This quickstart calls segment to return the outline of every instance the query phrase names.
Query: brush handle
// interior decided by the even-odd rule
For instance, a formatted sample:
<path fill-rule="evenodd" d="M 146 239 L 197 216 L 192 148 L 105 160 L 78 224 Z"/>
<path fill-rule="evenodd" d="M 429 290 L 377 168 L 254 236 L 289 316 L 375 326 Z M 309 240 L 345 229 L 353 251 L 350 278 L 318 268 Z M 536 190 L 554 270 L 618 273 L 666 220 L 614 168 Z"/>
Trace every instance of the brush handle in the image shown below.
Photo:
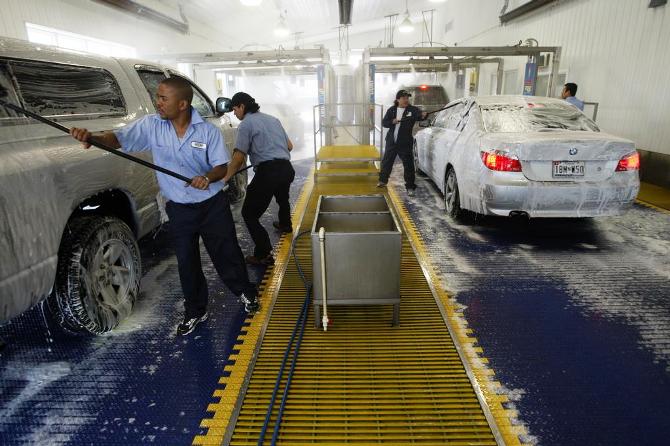
<path fill-rule="evenodd" d="M 97 141 L 91 137 L 86 142 L 100 149 L 129 160 L 178 179 L 190 184 L 192 179 L 179 174 L 170 170 L 130 155 Z M 29 111 L 0 99 L 0 104 L 6 108 L 13 110 L 69 134 L 70 133 L 70 129 L 56 122 Z"/>

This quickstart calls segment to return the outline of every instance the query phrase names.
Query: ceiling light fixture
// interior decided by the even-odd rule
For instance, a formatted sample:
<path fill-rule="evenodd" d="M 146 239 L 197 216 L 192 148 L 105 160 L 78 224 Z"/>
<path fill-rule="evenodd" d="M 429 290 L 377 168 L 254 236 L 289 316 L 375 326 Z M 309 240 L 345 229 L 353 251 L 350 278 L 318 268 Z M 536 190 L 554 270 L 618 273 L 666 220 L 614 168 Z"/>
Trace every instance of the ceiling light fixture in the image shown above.
<path fill-rule="evenodd" d="M 240 0 L 241 4 L 245 6 L 259 6 L 262 2 L 262 0 Z"/>
<path fill-rule="evenodd" d="M 446 0 L 428 0 L 432 3 L 442 3 L 446 2 Z"/>
<path fill-rule="evenodd" d="M 398 30 L 403 33 L 408 33 L 413 31 L 414 27 L 410 18 L 410 17 L 407 4 L 407 0 L 406 1 L 406 7 L 405 16 L 404 20 L 400 23 Z"/>
<path fill-rule="evenodd" d="M 286 37 L 290 34 L 290 30 L 286 23 L 285 16 L 280 14 L 280 19 L 278 24 L 274 30 L 274 32 L 275 36 L 280 37 Z"/>

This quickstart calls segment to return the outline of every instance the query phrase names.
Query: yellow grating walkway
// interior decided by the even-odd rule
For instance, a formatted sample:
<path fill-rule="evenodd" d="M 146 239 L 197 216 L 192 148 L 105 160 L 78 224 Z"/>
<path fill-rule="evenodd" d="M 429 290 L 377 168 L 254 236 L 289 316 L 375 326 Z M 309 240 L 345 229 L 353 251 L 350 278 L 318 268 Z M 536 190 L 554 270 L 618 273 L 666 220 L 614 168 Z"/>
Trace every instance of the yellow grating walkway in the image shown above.
<path fill-rule="evenodd" d="M 371 161 L 380 160 L 380 152 L 377 147 L 369 145 L 357 145 L 343 146 L 332 145 L 330 146 L 324 146 L 319 149 L 315 160 L 316 162 L 329 161 Z"/>
<path fill-rule="evenodd" d="M 338 163 L 332 162 L 322 162 L 317 171 L 319 176 L 341 176 L 364 175 L 372 175 L 376 176 L 379 174 L 379 170 L 373 161 L 367 161 L 363 162 L 342 162 Z"/>
<path fill-rule="evenodd" d="M 351 444 L 516 445 L 523 428 L 510 425 L 515 413 L 502 407 L 506 397 L 496 394 L 491 370 L 485 368 L 486 359 L 480 357 L 464 321 L 439 285 L 432 269 L 415 251 L 417 243 L 423 246 L 393 190 L 389 190 L 390 197 L 398 211 L 403 227 L 400 327 L 391 327 L 392 306 L 330 307 L 329 314 L 333 323 L 327 332 L 315 329 L 311 307 L 280 433 L 279 444 L 296 446 L 309 444 L 336 445 Z M 293 262 L 288 263 L 288 240 L 284 238 L 278 251 L 276 266 L 263 294 L 263 308 L 240 338 L 244 340 L 238 354 L 234 355 L 235 365 L 226 367 L 231 375 L 220 380 L 226 387 L 213 393 L 222 400 L 207 408 L 214 416 L 201 422 L 209 433 L 194 438 L 194 444 L 256 445 L 283 354 L 303 302 L 304 289 Z M 310 229 L 319 195 L 352 195 L 381 193 L 375 186 L 376 180 L 368 177 L 334 177 L 308 183 L 295 213 L 305 210 L 299 231 Z M 306 234 L 298 242 L 296 252 L 307 275 L 311 279 L 311 240 Z M 269 446 L 274 426 L 271 422 L 264 443 Z M 456 333 L 458 346 L 452 340 L 445 319 Z M 279 407 L 279 397 L 272 416 L 274 421 Z M 432 285 L 425 278 L 425 274 L 433 278 Z M 468 358 L 465 367 L 461 357 Z"/>

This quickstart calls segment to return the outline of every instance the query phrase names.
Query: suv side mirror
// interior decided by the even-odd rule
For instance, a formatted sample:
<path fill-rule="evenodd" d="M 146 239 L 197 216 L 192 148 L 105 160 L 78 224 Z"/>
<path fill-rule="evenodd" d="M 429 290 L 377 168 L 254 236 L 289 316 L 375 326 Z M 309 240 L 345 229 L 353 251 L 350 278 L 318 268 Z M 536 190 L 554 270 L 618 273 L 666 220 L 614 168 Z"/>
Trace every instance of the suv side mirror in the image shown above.
<path fill-rule="evenodd" d="M 232 104 L 231 99 L 223 97 L 219 97 L 216 101 L 216 111 L 219 116 L 220 116 L 228 112 L 232 111 Z"/>

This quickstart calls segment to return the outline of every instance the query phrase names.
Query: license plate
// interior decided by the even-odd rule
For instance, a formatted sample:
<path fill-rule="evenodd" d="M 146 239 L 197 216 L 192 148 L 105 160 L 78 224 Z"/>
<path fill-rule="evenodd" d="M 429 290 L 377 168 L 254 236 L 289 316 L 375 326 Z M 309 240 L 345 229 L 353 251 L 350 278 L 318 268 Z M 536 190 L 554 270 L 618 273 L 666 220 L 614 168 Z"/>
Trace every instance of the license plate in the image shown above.
<path fill-rule="evenodd" d="M 553 168 L 552 173 L 553 177 L 575 177 L 584 176 L 585 169 L 585 165 L 583 161 L 553 161 Z"/>

